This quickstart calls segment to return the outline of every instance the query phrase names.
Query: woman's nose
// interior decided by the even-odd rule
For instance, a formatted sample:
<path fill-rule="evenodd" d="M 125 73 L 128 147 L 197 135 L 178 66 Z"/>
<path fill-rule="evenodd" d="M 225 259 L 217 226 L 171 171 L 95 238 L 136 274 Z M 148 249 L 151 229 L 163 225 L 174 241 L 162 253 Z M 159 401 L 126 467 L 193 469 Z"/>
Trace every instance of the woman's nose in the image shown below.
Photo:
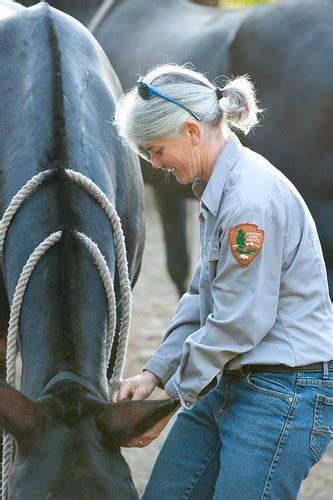
<path fill-rule="evenodd" d="M 154 169 L 160 169 L 163 164 L 161 160 L 156 157 L 153 153 L 150 153 L 150 160 L 151 164 Z"/>

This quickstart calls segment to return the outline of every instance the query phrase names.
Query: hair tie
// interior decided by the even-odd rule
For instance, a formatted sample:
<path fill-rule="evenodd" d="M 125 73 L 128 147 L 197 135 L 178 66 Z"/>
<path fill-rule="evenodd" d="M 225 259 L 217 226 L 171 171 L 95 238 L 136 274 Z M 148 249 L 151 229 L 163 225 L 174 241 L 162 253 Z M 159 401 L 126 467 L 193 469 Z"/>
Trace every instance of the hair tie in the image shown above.
<path fill-rule="evenodd" d="M 217 99 L 220 100 L 222 99 L 223 95 L 223 89 L 219 87 L 216 87 L 215 91 L 216 93 Z"/>

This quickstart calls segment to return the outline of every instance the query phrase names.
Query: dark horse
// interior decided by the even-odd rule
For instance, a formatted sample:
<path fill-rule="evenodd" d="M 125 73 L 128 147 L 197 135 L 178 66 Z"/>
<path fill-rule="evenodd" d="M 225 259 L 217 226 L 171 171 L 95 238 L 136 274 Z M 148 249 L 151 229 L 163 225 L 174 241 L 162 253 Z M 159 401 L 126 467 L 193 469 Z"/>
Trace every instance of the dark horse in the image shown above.
<path fill-rule="evenodd" d="M 331 134 L 333 110 L 333 72 L 331 63 L 333 47 L 333 0 L 290 0 L 270 5 L 231 10 L 203 7 L 184 0 L 114 0 L 99 18 L 99 23 L 94 23 L 94 34 L 111 61 L 125 90 L 133 85 L 137 74 L 142 74 L 154 65 L 167 62 L 185 63 L 192 62 L 197 69 L 206 73 L 211 80 L 221 75 L 236 75 L 248 73 L 257 85 L 259 101 L 266 110 L 260 128 L 243 142 L 268 158 L 294 182 L 307 202 L 317 224 L 328 272 L 331 295 L 333 295 L 333 167 L 333 151 Z M 184 206 L 178 192 L 148 169 L 143 169 L 154 185 L 163 219 L 168 249 L 169 266 L 181 292 L 188 266 L 179 257 L 186 258 Z M 59 8 L 70 9 L 72 14 L 81 19 L 85 11 L 82 0 L 54 0 L 55 5 L 61 4 Z M 90 7 L 90 13 L 99 0 L 88 0 L 83 3 Z"/>
<path fill-rule="evenodd" d="M 109 267 L 119 303 L 119 278 L 116 271 L 114 241 L 110 223 L 103 210 L 93 197 L 71 181 L 65 169 L 71 169 L 85 175 L 97 185 L 116 208 L 124 230 L 131 283 L 135 281 L 139 271 L 144 239 L 143 208 L 143 185 L 138 161 L 120 142 L 112 125 L 115 100 L 120 93 L 118 81 L 104 53 L 89 32 L 75 20 L 43 3 L 26 10 L 15 5 L 11 17 L 9 2 L 0 3 L 0 157 L 1 215 L 5 211 L 13 197 L 30 178 L 45 170 L 51 170 L 51 174 L 22 204 L 9 227 L 3 253 L 0 289 L 2 347 L 2 378 L 4 345 L 9 309 L 22 268 L 38 244 L 53 232 L 63 230 L 62 238 L 42 256 L 32 274 L 25 293 L 20 317 L 19 342 L 22 358 L 21 392 L 0 381 L 0 426 L 16 437 L 15 460 L 9 484 L 9 497 L 15 499 L 111 499 L 128 499 L 137 498 L 128 467 L 120 453 L 120 443 L 138 434 L 172 410 L 176 402 L 125 402 L 114 404 L 108 402 L 105 352 L 108 311 L 105 291 L 92 257 L 76 236 L 76 230 L 85 233 L 98 245 Z"/>
<path fill-rule="evenodd" d="M 169 273 L 180 295 L 184 293 L 186 289 L 190 269 L 189 260 L 189 251 L 186 238 L 186 203 L 184 197 L 193 197 L 191 186 L 180 186 L 175 179 L 171 176 L 166 177 L 165 173 L 161 171 L 153 171 L 147 163 L 142 159 L 142 170 L 144 181 L 153 187 L 155 197 L 158 209 L 161 216 L 166 248 L 167 264 Z M 76 18 L 85 25 L 88 25 L 91 20 L 97 12 L 99 8 L 104 9 L 103 0 L 50 0 L 50 4 Z M 30 6 L 35 4 L 37 0 L 23 0 L 21 3 L 26 6 Z M 102 41 L 105 45 L 105 49 L 109 49 L 108 38 L 108 34 Z M 108 16 L 110 10 L 106 9 L 105 13 Z M 133 77 L 137 68 L 133 68 Z M 99 30 L 95 33 L 99 37 Z M 102 19 L 103 17 L 103 11 L 101 11 Z M 127 28 L 123 34 L 125 35 Z"/>

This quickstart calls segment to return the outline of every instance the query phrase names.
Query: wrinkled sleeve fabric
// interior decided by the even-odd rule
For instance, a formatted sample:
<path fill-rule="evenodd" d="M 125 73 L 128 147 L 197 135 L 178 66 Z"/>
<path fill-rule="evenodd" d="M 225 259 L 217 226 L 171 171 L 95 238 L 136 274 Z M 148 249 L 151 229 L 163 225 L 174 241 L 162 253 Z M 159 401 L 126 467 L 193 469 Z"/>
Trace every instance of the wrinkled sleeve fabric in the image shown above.
<path fill-rule="evenodd" d="M 219 228 L 219 239 L 220 249 L 217 256 L 216 273 L 211 285 L 212 313 L 207 317 L 206 324 L 188 336 L 184 343 L 182 356 L 177 370 L 164 388 L 170 396 L 179 398 L 188 407 L 193 406 L 202 390 L 210 384 L 215 377 L 219 378 L 226 363 L 238 355 L 254 348 L 271 329 L 276 320 L 284 245 L 284 222 L 267 209 L 255 206 L 241 207 L 232 215 L 227 223 Z M 229 229 L 241 224 L 256 224 L 264 233 L 264 240 L 260 251 L 246 267 L 241 265 L 232 254 L 229 239 Z M 214 265 L 213 261 L 208 264 Z"/>
<path fill-rule="evenodd" d="M 201 268 L 201 261 L 199 261 L 194 273 L 188 290 L 180 300 L 175 314 L 159 348 L 155 351 L 154 355 L 145 366 L 143 370 L 148 370 L 156 375 L 161 381 L 163 388 L 176 371 L 179 365 L 182 356 L 184 343 L 188 336 L 200 328 L 200 311 L 199 288 L 199 283 Z"/>

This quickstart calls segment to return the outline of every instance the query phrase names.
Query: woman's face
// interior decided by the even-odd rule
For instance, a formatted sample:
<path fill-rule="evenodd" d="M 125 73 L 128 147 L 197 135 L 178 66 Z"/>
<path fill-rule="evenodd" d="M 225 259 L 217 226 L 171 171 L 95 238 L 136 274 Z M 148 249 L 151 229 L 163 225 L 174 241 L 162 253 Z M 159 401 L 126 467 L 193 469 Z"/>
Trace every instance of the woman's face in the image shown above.
<path fill-rule="evenodd" d="M 165 168 L 169 170 L 176 178 L 179 183 L 184 185 L 193 182 L 195 178 L 200 177 L 201 173 L 200 151 L 197 142 L 189 130 L 185 128 L 184 132 L 179 136 L 157 139 L 145 145 L 145 149 L 148 153 L 152 167 L 156 169 Z"/>

